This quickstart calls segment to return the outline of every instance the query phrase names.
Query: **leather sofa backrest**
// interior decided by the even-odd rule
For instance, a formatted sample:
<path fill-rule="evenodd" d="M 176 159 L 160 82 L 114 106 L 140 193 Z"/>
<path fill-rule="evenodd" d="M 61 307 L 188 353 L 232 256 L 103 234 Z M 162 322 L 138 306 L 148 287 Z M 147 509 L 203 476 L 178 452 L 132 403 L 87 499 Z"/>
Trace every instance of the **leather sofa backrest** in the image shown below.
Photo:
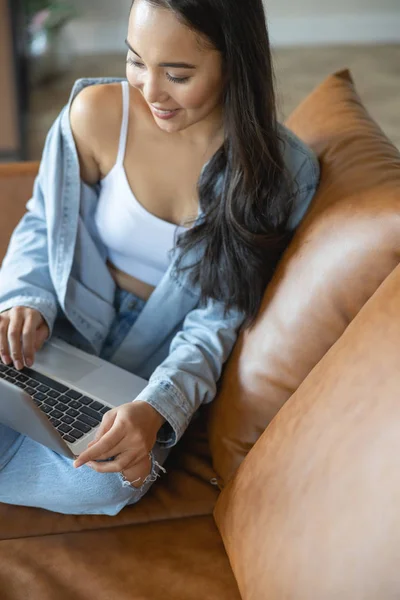
<path fill-rule="evenodd" d="M 1 264 L 8 246 L 10 237 L 14 229 L 24 213 L 26 204 L 32 194 L 34 180 L 38 172 L 39 167 L 38 163 L 29 163 L 5 164 L 0 164 L 0 264 Z"/>
<path fill-rule="evenodd" d="M 272 283 L 268 286 L 255 327 L 242 332 L 225 370 L 218 395 L 211 407 L 209 434 L 214 466 L 221 488 L 228 481 L 249 451 L 283 405 L 342 334 L 363 306 L 400 261 L 400 155 L 366 111 L 356 91 L 349 72 L 343 71 L 331 76 L 314 91 L 289 118 L 287 125 L 315 150 L 321 162 L 322 171 L 319 189 L 310 209 L 279 266 Z"/>

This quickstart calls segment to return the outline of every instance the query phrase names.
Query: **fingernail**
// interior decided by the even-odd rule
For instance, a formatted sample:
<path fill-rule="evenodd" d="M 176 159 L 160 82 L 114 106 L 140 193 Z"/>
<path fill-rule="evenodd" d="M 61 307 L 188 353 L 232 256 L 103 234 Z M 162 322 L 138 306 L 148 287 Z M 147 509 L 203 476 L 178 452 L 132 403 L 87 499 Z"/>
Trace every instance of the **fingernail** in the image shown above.
<path fill-rule="evenodd" d="M 16 361 L 15 363 L 15 367 L 17 370 L 21 370 L 23 367 L 23 365 L 21 361 Z"/>
<path fill-rule="evenodd" d="M 11 362 L 11 357 L 7 355 L 3 355 L 2 357 L 2 361 L 5 365 L 9 365 Z"/>
<path fill-rule="evenodd" d="M 31 359 L 26 359 L 26 366 L 28 367 L 32 367 L 33 365 L 33 360 Z"/>

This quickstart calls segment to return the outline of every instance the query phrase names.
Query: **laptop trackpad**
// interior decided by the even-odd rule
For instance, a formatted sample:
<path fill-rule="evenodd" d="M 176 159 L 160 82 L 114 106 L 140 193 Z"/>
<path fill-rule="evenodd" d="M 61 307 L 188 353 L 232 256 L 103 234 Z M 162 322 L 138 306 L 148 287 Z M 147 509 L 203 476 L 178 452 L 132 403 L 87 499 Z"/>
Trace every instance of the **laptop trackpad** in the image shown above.
<path fill-rule="evenodd" d="M 76 355 L 68 350 L 65 350 L 57 344 L 48 343 L 37 353 L 33 369 L 37 368 L 45 374 L 56 377 L 71 383 L 76 383 L 81 379 L 99 368 L 100 364 L 95 364 L 88 359 Z"/>

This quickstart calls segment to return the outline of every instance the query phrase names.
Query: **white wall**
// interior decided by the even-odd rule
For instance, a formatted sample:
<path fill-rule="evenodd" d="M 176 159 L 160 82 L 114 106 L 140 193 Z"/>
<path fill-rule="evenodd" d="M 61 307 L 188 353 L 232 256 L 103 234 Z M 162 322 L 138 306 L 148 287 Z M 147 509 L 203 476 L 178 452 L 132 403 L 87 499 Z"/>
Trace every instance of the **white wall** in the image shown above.
<path fill-rule="evenodd" d="M 286 18 L 314 16 L 347 15 L 345 14 L 361 15 L 375 13 L 393 13 L 400 12 L 400 0 L 264 0 L 264 4 L 269 15 L 278 18 L 286 17 Z"/>
<path fill-rule="evenodd" d="M 264 0 L 272 42 L 279 46 L 292 45 L 334 44 L 349 43 L 373 43 L 400 42 L 400 0 Z"/>
<path fill-rule="evenodd" d="M 323 44 L 400 42 L 400 0 L 264 0 L 268 18 L 271 41 L 278 46 Z M 95 53 L 124 51 L 124 40 L 126 36 L 128 14 L 131 0 L 72 0 L 82 17 L 70 25 L 68 31 L 73 47 L 77 53 L 91 52 Z"/>
<path fill-rule="evenodd" d="M 126 39 L 129 10 L 131 4 L 131 0 L 72 0 L 80 17 L 68 26 L 68 33 L 72 43 L 72 47 L 78 54 L 87 52 L 100 53 L 125 51 L 124 39 Z"/>

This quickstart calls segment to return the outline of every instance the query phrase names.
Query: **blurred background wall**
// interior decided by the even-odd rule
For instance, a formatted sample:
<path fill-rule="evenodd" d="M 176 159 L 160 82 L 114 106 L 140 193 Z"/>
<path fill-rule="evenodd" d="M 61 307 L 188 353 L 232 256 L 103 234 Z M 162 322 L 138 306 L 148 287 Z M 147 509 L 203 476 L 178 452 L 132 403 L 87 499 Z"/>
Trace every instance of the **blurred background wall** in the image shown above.
<path fill-rule="evenodd" d="M 352 43 L 400 42 L 400 0 L 264 0 L 270 26 L 271 38 L 277 46 Z M 96 52 L 116 52 L 122 49 L 126 31 L 126 22 L 131 0 L 73 0 L 74 4 L 81 14 L 81 18 L 69 26 L 69 33 L 77 53 Z"/>
<path fill-rule="evenodd" d="M 35 161 L 40 158 L 47 132 L 68 99 L 74 80 L 83 77 L 125 77 L 126 50 L 124 43 L 127 32 L 128 16 L 131 0 L 0 0 L 1 34 L 0 39 L 1 95 L 0 134 L 0 160 L 30 159 Z M 400 0 L 265 0 L 275 65 L 279 117 L 283 121 L 311 90 L 332 72 L 344 68 L 350 68 L 361 96 L 373 116 L 400 149 Z M 45 42 L 49 32 L 44 29 L 44 37 L 39 33 L 34 44 L 25 24 L 22 28 L 27 7 L 52 7 L 55 18 L 61 18 L 55 7 L 61 4 L 76 13 L 65 19 L 58 38 L 48 48 Z M 14 150 L 10 153 L 10 132 L 13 126 Z"/>

